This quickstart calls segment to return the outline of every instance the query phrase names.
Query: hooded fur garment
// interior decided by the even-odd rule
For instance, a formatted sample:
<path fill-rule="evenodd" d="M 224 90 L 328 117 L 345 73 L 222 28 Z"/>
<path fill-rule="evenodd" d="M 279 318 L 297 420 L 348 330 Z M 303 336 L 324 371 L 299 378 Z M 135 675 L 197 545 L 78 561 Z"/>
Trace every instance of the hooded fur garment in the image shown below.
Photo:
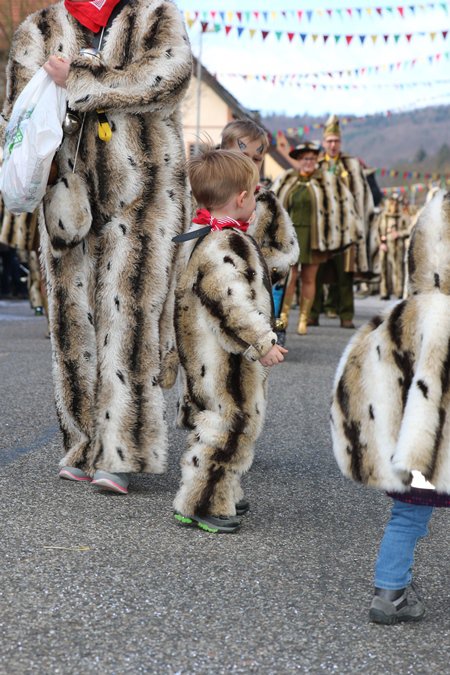
<path fill-rule="evenodd" d="M 256 218 L 250 225 L 248 232 L 257 242 L 270 272 L 272 283 L 276 283 L 288 274 L 291 265 L 297 262 L 299 255 L 299 247 L 296 233 L 289 215 L 273 191 L 261 187 L 256 195 Z"/>
<path fill-rule="evenodd" d="M 175 509 L 184 514 L 203 513 L 230 515 L 235 514 L 235 503 L 241 496 L 238 478 L 251 466 L 254 444 L 261 431 L 266 407 L 266 370 L 259 361 L 276 342 L 277 336 L 272 330 L 272 309 L 271 288 L 267 267 L 257 246 L 251 237 L 232 228 L 217 232 L 212 232 L 197 244 L 183 243 L 183 257 L 176 294 L 175 322 L 177 343 L 190 403 L 190 417 L 194 430 L 190 436 L 189 447 L 182 460 L 182 484 L 174 503 Z"/>
<path fill-rule="evenodd" d="M 165 367 L 174 354 L 173 308 L 176 248 L 170 239 L 187 228 L 189 213 L 184 150 L 179 105 L 189 84 L 192 68 L 190 48 L 178 7 L 169 0 L 130 0 L 106 30 L 100 58 L 79 55 L 80 50 L 91 45 L 92 33 L 80 25 L 59 2 L 28 17 L 16 32 L 7 69 L 7 98 L 3 115 L 8 118 L 12 105 L 25 84 L 51 54 L 60 54 L 72 60 L 67 85 L 68 105 L 85 119 L 75 171 L 72 175 L 79 135 L 66 136 L 56 156 L 60 180 L 47 191 L 40 214 L 41 247 L 48 285 L 56 401 L 66 452 L 61 464 L 78 467 L 92 474 L 96 468 L 114 472 L 141 471 L 162 472 L 166 465 L 167 432 L 164 417 L 164 402 L 160 385 L 165 379 Z M 109 143 L 99 139 L 96 109 L 104 109 L 113 132 Z"/>
<path fill-rule="evenodd" d="M 348 477 L 365 484 L 393 492 L 404 492 L 410 489 L 413 469 L 419 471 L 436 487 L 437 492 L 450 493 L 450 194 L 441 191 L 424 210 L 413 232 L 409 255 L 409 293 L 407 299 L 399 303 L 383 318 L 377 317 L 358 331 L 343 354 L 335 377 L 331 415 L 331 427 L 334 452 L 341 471 Z"/>

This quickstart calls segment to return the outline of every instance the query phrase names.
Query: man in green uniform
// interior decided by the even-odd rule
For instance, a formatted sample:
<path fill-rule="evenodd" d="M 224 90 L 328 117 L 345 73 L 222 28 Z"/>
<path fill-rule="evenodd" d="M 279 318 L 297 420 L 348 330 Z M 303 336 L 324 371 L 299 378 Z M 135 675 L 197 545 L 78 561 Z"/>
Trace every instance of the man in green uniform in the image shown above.
<path fill-rule="evenodd" d="M 336 256 L 319 267 L 316 283 L 316 294 L 310 317 L 310 323 L 318 326 L 319 316 L 322 310 L 323 300 L 323 284 L 330 280 L 329 302 L 328 306 L 331 315 L 333 308 L 340 319 L 342 328 L 354 328 L 353 320 L 354 312 L 353 277 L 355 271 L 367 272 L 367 252 L 365 242 Z M 322 171 L 335 173 L 345 184 L 353 195 L 357 212 L 363 221 L 366 235 L 368 234 L 369 220 L 374 208 L 372 194 L 361 164 L 357 158 L 341 153 L 341 135 L 339 119 L 333 114 L 326 123 L 323 136 L 323 145 L 326 153 L 319 159 L 319 165 Z"/>

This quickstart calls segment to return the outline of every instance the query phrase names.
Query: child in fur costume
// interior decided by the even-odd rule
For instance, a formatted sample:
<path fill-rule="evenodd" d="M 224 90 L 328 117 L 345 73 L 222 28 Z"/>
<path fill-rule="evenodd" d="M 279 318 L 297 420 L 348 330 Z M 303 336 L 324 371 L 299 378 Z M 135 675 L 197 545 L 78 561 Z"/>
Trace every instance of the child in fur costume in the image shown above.
<path fill-rule="evenodd" d="M 424 210 L 413 232 L 409 253 L 409 291 L 407 299 L 397 304 L 384 318 L 376 317 L 356 334 L 343 355 L 336 374 L 332 406 L 331 423 L 334 452 L 341 471 L 349 478 L 388 491 L 394 501 L 391 516 L 381 543 L 375 570 L 375 592 L 369 615 L 371 621 L 384 624 L 421 620 L 426 610 L 411 584 L 414 552 L 418 539 L 425 536 L 434 506 L 450 506 L 450 195 L 441 191 Z"/>
<path fill-rule="evenodd" d="M 190 233 L 176 237 L 175 241 L 191 240 L 190 244 L 183 243 L 183 258 L 176 291 L 175 322 L 177 345 L 191 403 L 193 407 L 193 430 L 189 437 L 187 450 L 182 459 L 182 482 L 174 501 L 175 517 L 181 524 L 196 525 L 210 532 L 233 532 L 240 527 L 236 506 L 241 514 L 247 509 L 240 485 L 240 476 L 249 469 L 252 462 L 254 445 L 262 429 L 266 402 L 266 367 L 282 362 L 287 350 L 280 346 L 272 329 L 272 303 L 268 270 L 259 248 L 253 238 L 247 235 L 248 221 L 255 209 L 255 189 L 259 178 L 257 168 L 250 159 L 237 152 L 221 150 L 211 150 L 189 162 L 189 176 L 194 197 L 203 208 L 199 209 Z"/>

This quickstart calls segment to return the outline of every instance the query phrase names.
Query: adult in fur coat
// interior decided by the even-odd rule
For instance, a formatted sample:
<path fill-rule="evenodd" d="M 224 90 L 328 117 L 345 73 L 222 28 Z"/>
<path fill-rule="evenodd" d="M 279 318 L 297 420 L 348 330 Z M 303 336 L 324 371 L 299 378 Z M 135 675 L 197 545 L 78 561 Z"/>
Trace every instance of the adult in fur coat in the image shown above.
<path fill-rule="evenodd" d="M 287 323 L 299 273 L 301 277 L 300 318 L 297 332 L 302 335 L 306 334 L 308 317 L 314 300 L 316 285 L 316 276 L 320 263 L 329 259 L 333 255 L 364 239 L 363 224 L 357 213 L 353 196 L 346 186 L 336 175 L 322 172 L 316 168 L 320 149 L 318 144 L 306 141 L 290 152 L 290 157 L 298 162 L 299 170 L 291 169 L 281 175 L 274 185 L 277 195 L 287 210 L 294 223 L 297 237 L 300 244 L 300 256 L 301 270 L 296 264 L 292 268 L 282 308 L 282 316 Z"/>
<path fill-rule="evenodd" d="M 385 317 L 377 317 L 359 331 L 346 349 L 338 367 L 335 379 L 331 415 L 331 426 L 334 452 L 341 471 L 349 478 L 390 492 L 394 498 L 393 514 L 381 546 L 375 573 L 375 587 L 393 594 L 377 593 L 371 611 L 372 620 L 385 623 L 422 618 L 424 609 L 415 605 L 414 611 L 405 603 L 405 613 L 395 604 L 411 581 L 410 569 L 417 539 L 426 534 L 433 506 L 450 506 L 450 194 L 441 191 L 423 211 L 413 232 L 409 253 L 409 297 L 396 305 Z M 431 483 L 425 488 L 415 488 L 413 481 L 418 474 Z"/>
<path fill-rule="evenodd" d="M 16 32 L 7 68 L 7 95 L 3 116 L 8 118 L 16 97 L 39 67 L 44 65 L 57 84 L 66 85 L 69 108 L 82 120 L 81 132 L 65 137 L 56 157 L 58 181 L 47 190 L 40 213 L 41 250 L 48 283 L 50 324 L 57 409 L 64 438 L 65 455 L 60 465 L 72 469 L 67 476 L 87 480 L 98 470 L 111 474 L 134 472 L 161 472 L 165 469 L 167 438 L 161 384 L 174 347 L 173 304 L 175 247 L 170 238 L 187 227 L 189 208 L 179 105 L 187 89 L 192 69 L 190 48 L 178 7 L 169 0 L 106 0 L 107 18 L 101 9 L 96 33 L 77 19 L 60 2 L 29 16 Z M 104 110 L 112 133 L 109 143 L 100 139 L 98 110 Z M 97 56 L 79 51 L 90 47 L 109 18 Z M 92 13 L 93 3 L 72 3 L 80 13 L 86 5 Z M 120 481 L 103 484 L 113 489 Z M 126 492 L 126 483 L 119 484 L 119 491 Z"/>

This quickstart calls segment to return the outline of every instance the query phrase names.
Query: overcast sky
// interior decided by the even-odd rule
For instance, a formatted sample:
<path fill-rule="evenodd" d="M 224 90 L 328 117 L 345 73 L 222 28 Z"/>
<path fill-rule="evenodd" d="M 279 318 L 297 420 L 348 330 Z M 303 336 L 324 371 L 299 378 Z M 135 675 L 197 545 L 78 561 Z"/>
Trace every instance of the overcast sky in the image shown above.
<path fill-rule="evenodd" d="M 201 55 L 203 63 L 244 106 L 266 113 L 309 114 L 321 116 L 331 111 L 340 114 L 364 115 L 379 112 L 404 110 L 450 102 L 450 31 L 445 40 L 442 34 L 450 26 L 450 2 L 429 2 L 370 0 L 269 0 L 177 0 L 178 7 L 193 18 L 197 10 L 201 15 L 188 31 L 194 55 Z M 208 32 L 201 35 L 200 20 L 232 26 L 228 36 L 222 27 L 219 32 Z M 285 85 L 255 80 L 263 75 L 277 78 L 290 77 Z M 250 19 L 243 14 L 241 22 L 236 16 L 225 16 L 225 23 L 219 15 L 223 12 L 251 12 Z M 353 70 L 368 68 L 373 72 L 356 75 Z M 264 41 L 261 30 L 271 31 Z M 349 46 L 345 38 L 350 35 L 354 36 Z M 302 18 L 298 19 L 297 10 L 304 10 Z M 313 10 L 310 22 L 307 16 L 307 10 Z M 210 16 L 210 11 L 217 11 L 215 19 Z M 289 32 L 295 33 L 290 43 L 288 36 Z M 245 28 L 238 37 L 238 26 Z M 307 35 L 303 44 L 299 34 Z M 268 20 L 264 19 L 262 12 L 268 12 Z M 402 19 L 398 7 L 404 7 Z M 429 34 L 433 32 L 437 34 L 433 41 Z M 256 31 L 252 39 L 249 34 L 252 29 Z M 323 35 L 330 35 L 324 45 Z M 259 19 L 254 16 L 255 11 L 261 13 Z M 411 35 L 410 42 L 405 38 L 406 33 Z M 389 35 L 388 42 L 384 41 L 383 35 Z M 351 87 L 340 90 L 337 85 Z M 382 17 L 375 9 L 382 8 Z M 336 44 L 335 35 L 342 36 Z M 367 36 L 361 45 L 361 35 Z M 319 36 L 314 44 L 313 34 Z M 275 31 L 282 33 L 278 40 Z M 341 78 L 337 71 L 345 71 Z M 323 9 L 322 17 L 316 12 Z M 391 72 L 389 65 L 396 64 Z M 395 43 L 394 35 L 400 36 Z"/>

